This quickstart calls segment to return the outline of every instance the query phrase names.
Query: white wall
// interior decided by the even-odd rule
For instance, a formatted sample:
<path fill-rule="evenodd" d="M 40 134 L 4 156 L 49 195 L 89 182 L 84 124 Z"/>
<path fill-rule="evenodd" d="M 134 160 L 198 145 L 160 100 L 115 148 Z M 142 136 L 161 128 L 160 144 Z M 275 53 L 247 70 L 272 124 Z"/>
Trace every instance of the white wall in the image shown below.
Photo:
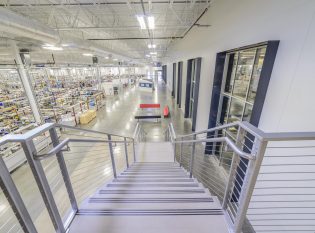
<path fill-rule="evenodd" d="M 315 50 L 315 0 L 220 0 L 214 2 L 208 11 L 198 23 L 203 24 L 210 24 L 212 27 L 194 27 L 185 38 L 174 43 L 167 55 L 167 59 L 170 83 L 172 76 L 172 63 L 198 57 L 202 57 L 201 73 L 196 130 L 201 130 L 207 128 L 210 108 L 216 54 L 222 51 L 270 40 L 280 40 L 279 47 L 270 82 L 259 126 L 263 130 L 268 132 L 291 131 L 315 131 L 314 117 L 315 113 L 315 64 L 314 60 Z M 281 152 L 268 150 L 268 153 L 264 160 L 259 177 L 260 181 L 255 186 L 254 194 L 263 196 L 255 196 L 250 204 L 251 209 L 249 213 L 257 213 L 261 215 L 249 216 L 253 221 L 256 230 L 272 232 L 300 232 L 304 230 L 315 231 L 313 220 L 301 220 L 304 219 L 315 219 L 312 209 L 313 204 L 304 201 L 310 196 L 271 195 L 276 192 L 289 194 L 294 192 L 309 193 L 314 194 L 314 181 L 307 181 L 314 176 L 314 152 L 314 146 L 309 151 L 303 150 L 293 151 L 288 149 Z M 271 211 L 278 212 L 310 213 L 303 216 L 297 215 L 274 214 L 269 217 L 281 219 L 300 218 L 300 220 L 278 220 L 268 221 L 266 217 Z M 302 172 L 306 169 L 313 172 L 304 176 L 303 173 L 286 175 L 276 172 L 281 171 L 289 171 Z M 261 171 L 272 172 L 263 183 L 261 179 L 267 178 Z M 300 189 L 278 188 L 283 186 L 288 187 L 295 187 L 300 185 Z M 303 181 L 283 181 L 291 178 L 305 180 Z M 289 206 L 294 208 L 275 209 L 274 207 Z M 300 157 L 303 153 L 312 157 Z M 284 154 L 285 158 L 278 158 Z M 295 157 L 285 157 L 291 155 Z"/>
<path fill-rule="evenodd" d="M 171 81 L 172 62 L 184 61 L 188 59 L 201 56 L 202 60 L 201 77 L 197 121 L 197 130 L 207 128 L 209 114 L 216 53 L 222 51 L 269 40 L 280 40 L 280 44 L 260 122 L 260 128 L 269 131 L 298 131 L 315 130 L 312 113 L 315 113 L 315 105 L 310 103 L 311 99 L 315 99 L 313 88 L 315 81 L 313 70 L 313 55 L 315 51 L 315 20 L 314 16 L 315 6 L 315 1 L 311 0 L 237 0 L 222 0 L 214 2 L 208 11 L 198 23 L 203 24 L 211 24 L 208 28 L 200 28 L 194 27 L 185 38 L 174 43 L 167 55 L 168 59 L 168 77 Z"/>
<path fill-rule="evenodd" d="M 172 82 L 173 74 L 173 68 L 172 63 L 167 63 L 167 87 L 169 91 L 172 91 L 172 86 L 173 86 Z"/>

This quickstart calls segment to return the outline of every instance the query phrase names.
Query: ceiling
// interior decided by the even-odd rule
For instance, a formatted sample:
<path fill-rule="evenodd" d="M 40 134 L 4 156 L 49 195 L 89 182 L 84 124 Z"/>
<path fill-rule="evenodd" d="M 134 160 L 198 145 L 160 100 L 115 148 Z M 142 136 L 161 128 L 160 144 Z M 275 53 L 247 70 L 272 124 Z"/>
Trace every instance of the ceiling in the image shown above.
<path fill-rule="evenodd" d="M 71 45 L 72 41 L 78 40 L 83 41 L 99 48 L 105 52 L 100 58 L 100 62 L 113 62 L 110 57 L 114 58 L 116 53 L 129 62 L 146 63 L 157 62 L 164 57 L 171 43 L 184 37 L 188 30 L 193 26 L 196 21 L 210 5 L 210 0 L 193 1 L 177 0 L 74 0 L 0 0 L 0 6 L 28 18 L 36 20 L 57 32 L 64 46 L 64 51 L 54 51 L 53 53 L 56 60 L 61 63 L 91 63 L 91 57 L 83 57 L 81 52 L 89 52 L 85 49 L 79 48 Z M 43 62 L 50 61 L 52 51 L 48 51 L 41 48 L 41 44 L 36 43 L 30 38 L 24 38 L 19 40 L 20 42 L 19 47 L 26 47 L 31 49 L 32 58 L 38 62 Z M 140 29 L 136 16 L 139 15 L 150 15 L 155 17 L 155 30 Z M 11 60 L 10 51 L 6 51 L 0 44 L 0 62 L 9 62 L 5 60 Z M 147 44 L 156 44 L 156 49 L 149 49 Z M 149 55 L 154 51 L 158 55 Z"/>

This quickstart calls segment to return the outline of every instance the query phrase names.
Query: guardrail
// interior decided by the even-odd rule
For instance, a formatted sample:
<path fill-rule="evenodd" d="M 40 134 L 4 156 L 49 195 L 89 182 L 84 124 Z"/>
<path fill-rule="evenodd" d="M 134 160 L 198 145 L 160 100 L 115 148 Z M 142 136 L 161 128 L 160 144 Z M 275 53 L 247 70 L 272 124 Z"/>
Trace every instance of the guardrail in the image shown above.
<path fill-rule="evenodd" d="M 170 123 L 165 133 L 167 141 L 173 142 L 174 150 L 174 158 L 182 166 L 190 172 L 190 176 L 196 178 L 208 188 L 210 192 L 218 197 L 229 220 L 232 230 L 236 233 L 245 232 L 266 231 L 270 232 L 277 231 L 314 232 L 315 226 L 312 222 L 314 219 L 314 215 L 310 208 L 315 208 L 313 200 L 315 193 L 315 132 L 300 132 L 266 133 L 246 122 L 236 122 L 184 135 L 176 135 L 173 125 Z M 306 161 L 301 161 L 301 157 Z"/>
<path fill-rule="evenodd" d="M 80 203 L 107 181 L 117 177 L 117 173 L 128 167 L 131 162 L 136 160 L 135 146 L 144 136 L 140 126 L 137 126 L 134 134 L 135 138 L 68 126 L 54 123 L 47 123 L 23 134 L 7 135 L 0 140 L 0 146 L 10 143 L 20 144 L 24 152 L 27 162 L 23 167 L 23 175 L 28 179 L 22 182 L 16 179 L 9 171 L 3 159 L 0 156 L 0 186 L 4 195 L 0 195 L 0 202 L 5 203 L 7 198 L 9 208 L 2 210 L 2 214 L 8 218 L 4 221 L 0 220 L 0 232 L 21 231 L 33 233 L 40 232 L 65 232 L 75 215 L 80 209 Z M 35 145 L 37 138 L 44 136 L 49 139 L 49 148 L 38 152 Z M 25 195 L 30 189 L 33 190 L 31 195 Z M 36 210 L 32 207 L 32 203 L 36 203 Z M 44 219 L 36 221 L 39 216 Z"/>

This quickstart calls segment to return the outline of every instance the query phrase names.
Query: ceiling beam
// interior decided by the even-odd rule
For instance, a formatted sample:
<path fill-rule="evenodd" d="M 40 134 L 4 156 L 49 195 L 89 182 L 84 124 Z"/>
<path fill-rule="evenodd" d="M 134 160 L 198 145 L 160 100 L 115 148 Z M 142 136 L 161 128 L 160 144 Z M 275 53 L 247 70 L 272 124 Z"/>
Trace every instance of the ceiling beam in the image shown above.
<path fill-rule="evenodd" d="M 135 30 L 139 29 L 139 26 L 130 26 L 118 27 L 120 26 L 112 27 L 105 27 L 99 26 L 101 27 L 96 27 L 90 26 L 92 27 L 68 27 L 54 28 L 54 30 L 59 31 L 66 31 L 85 30 Z M 187 28 L 191 26 L 189 25 L 167 25 L 167 29 L 185 29 Z M 157 25 L 159 26 L 155 26 L 155 30 L 164 30 L 166 26 L 164 25 Z"/>
<path fill-rule="evenodd" d="M 147 40 L 151 38 L 149 37 L 122 37 L 120 38 L 88 38 L 85 40 L 96 41 L 107 41 L 124 40 Z M 170 36 L 166 37 L 154 37 L 154 40 L 160 40 L 177 39 L 181 39 L 184 37 L 180 36 Z"/>
<path fill-rule="evenodd" d="M 27 6 L 36 7 L 46 6 L 50 7 L 55 6 L 94 6 L 96 2 L 65 2 L 63 3 L 38 3 L 34 4 L 26 3 L 22 3 L 10 4 L 10 7 L 23 7 Z M 175 0 L 171 3 L 174 4 L 185 4 L 195 2 L 195 5 L 199 3 L 203 4 L 208 2 L 208 0 L 200 0 L 192 1 L 186 0 L 188 1 L 182 0 Z M 97 5 L 127 5 L 126 1 L 112 1 L 110 2 L 98 2 Z M 161 0 L 159 1 L 152 1 L 151 5 L 152 4 L 168 4 L 171 2 L 168 0 Z M 142 3 L 138 1 L 129 1 L 129 5 L 138 5 Z M 7 4 L 0 4 L 1 7 L 7 7 Z M 149 4 L 149 1 L 144 1 L 144 4 Z"/>

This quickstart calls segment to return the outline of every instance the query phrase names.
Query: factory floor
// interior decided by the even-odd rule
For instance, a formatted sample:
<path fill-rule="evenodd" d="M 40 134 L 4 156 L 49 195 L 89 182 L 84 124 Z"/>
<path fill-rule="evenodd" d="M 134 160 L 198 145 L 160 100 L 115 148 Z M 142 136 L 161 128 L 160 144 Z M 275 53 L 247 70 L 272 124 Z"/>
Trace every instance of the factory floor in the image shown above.
<path fill-rule="evenodd" d="M 157 86 L 157 90 L 153 92 L 146 92 L 140 91 L 135 87 L 128 87 L 120 91 L 119 95 L 107 97 L 105 102 L 105 106 L 97 111 L 97 117 L 93 121 L 86 125 L 79 125 L 83 128 L 121 135 L 132 136 L 137 122 L 134 117 L 138 110 L 140 103 L 160 103 L 162 108 L 167 104 L 170 109 L 170 118 L 166 119 L 163 118 L 156 122 L 151 120 L 142 122 L 143 128 L 147 135 L 147 141 L 155 142 L 164 140 L 164 132 L 169 122 L 173 122 L 175 130 L 177 134 L 182 134 L 191 132 L 191 124 L 189 119 L 184 119 L 182 111 L 176 107 L 175 101 L 167 90 L 165 84 L 160 81 Z M 78 196 L 79 200 L 83 199 L 90 193 L 101 183 L 110 181 L 112 178 L 111 164 L 108 160 L 101 162 L 92 157 L 98 151 L 109 149 L 98 145 L 82 145 L 76 146 L 70 146 L 72 150 L 68 153 L 64 153 L 65 160 L 71 177 L 75 192 Z M 47 211 L 28 164 L 25 164 L 12 173 L 13 179 L 26 205 L 38 231 L 48 233 L 55 232 Z M 51 158 L 42 162 L 43 167 L 57 203 L 57 207 L 62 214 L 67 217 L 70 205 L 66 195 L 66 191 L 63 183 L 61 174 L 55 158 Z M 8 203 L 2 191 L 0 194 L 0 233 L 23 232 Z M 124 151 L 123 146 L 116 146 L 114 151 L 116 158 L 116 164 L 118 172 L 125 168 Z M 128 147 L 130 160 L 132 160 L 132 148 Z M 84 193 L 81 191 L 84 186 L 88 190 Z M 70 132 L 65 132 L 66 136 Z"/>
<path fill-rule="evenodd" d="M 147 134 L 150 138 L 147 140 L 154 141 L 164 140 L 163 131 L 167 126 L 169 122 L 173 122 L 176 132 L 180 134 L 191 132 L 191 121 L 188 119 L 184 119 L 182 110 L 177 107 L 174 98 L 172 98 L 171 94 L 167 89 L 165 84 L 160 81 L 157 86 L 157 90 L 153 92 L 147 92 L 139 90 L 136 87 L 126 88 L 120 91 L 119 95 L 107 97 L 105 106 L 97 111 L 97 118 L 88 124 L 80 127 L 112 133 L 120 135 L 127 135 L 132 136 L 137 122 L 134 117 L 139 110 L 139 103 L 159 103 L 161 106 L 161 110 L 167 105 L 170 109 L 170 118 L 163 118 L 157 122 L 153 120 L 141 121 Z"/>

